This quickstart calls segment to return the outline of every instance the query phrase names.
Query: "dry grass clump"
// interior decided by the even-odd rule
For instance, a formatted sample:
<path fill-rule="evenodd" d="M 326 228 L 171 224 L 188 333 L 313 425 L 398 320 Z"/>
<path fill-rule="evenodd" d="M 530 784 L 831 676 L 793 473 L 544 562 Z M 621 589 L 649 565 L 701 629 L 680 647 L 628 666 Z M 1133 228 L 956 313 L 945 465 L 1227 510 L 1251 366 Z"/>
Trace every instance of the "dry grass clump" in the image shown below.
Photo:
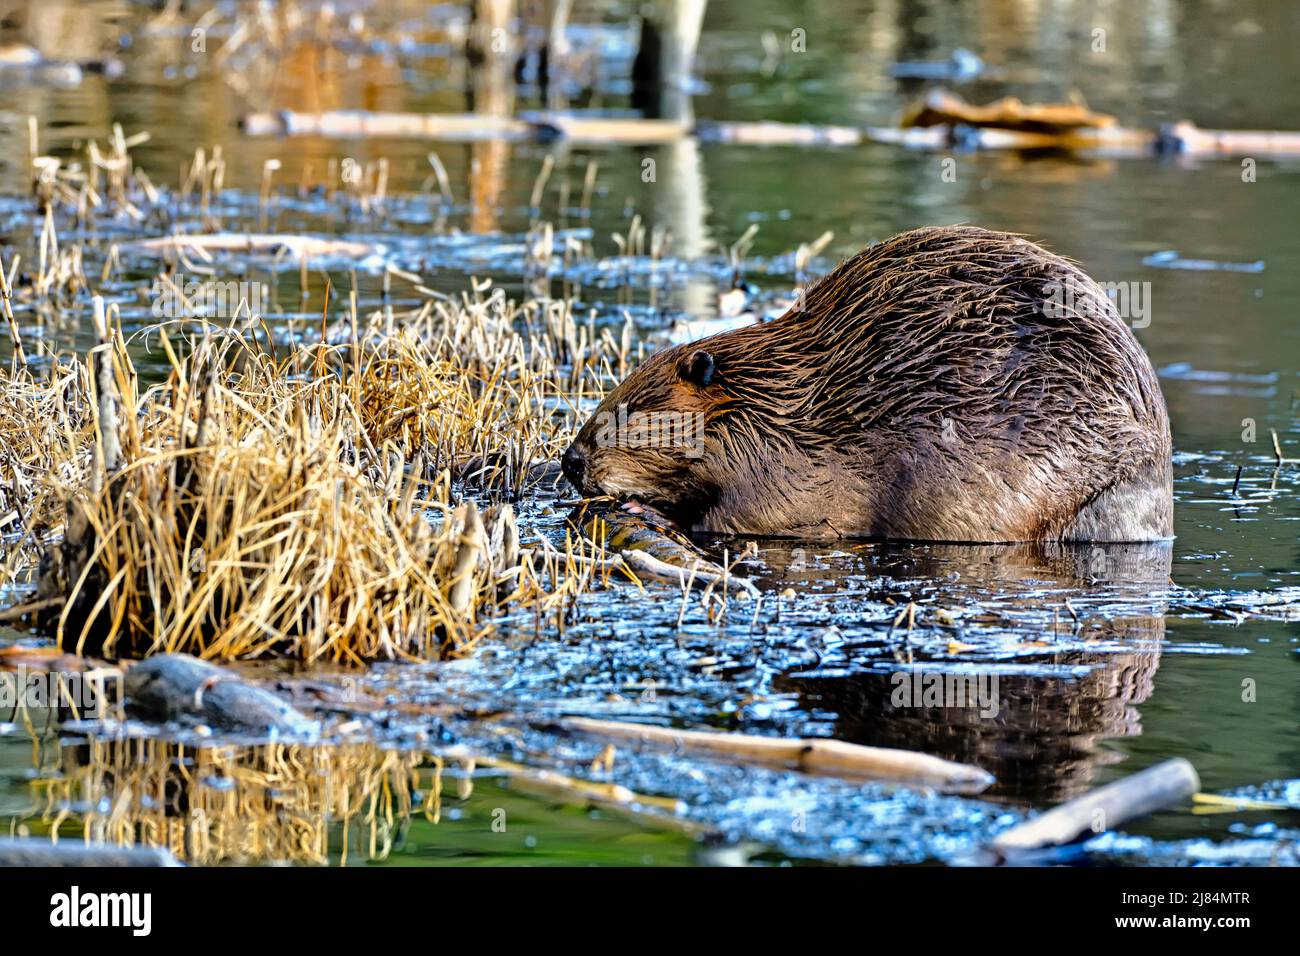
<path fill-rule="evenodd" d="M 43 792 L 42 820 L 54 836 L 120 846 L 144 845 L 168 848 L 179 860 L 196 865 L 286 862 L 323 865 L 330 861 L 330 834 L 341 828 L 339 851 L 345 864 L 354 851 L 367 860 L 384 860 L 417 808 L 436 823 L 440 809 L 442 760 L 367 743 L 306 745 L 290 744 L 191 746 L 149 738 L 91 739 L 80 745 L 61 748 L 59 772 L 44 774 L 34 785 Z M 75 827 L 76 837 L 64 832 Z"/>
<path fill-rule="evenodd" d="M 440 420 L 426 419 L 424 446 L 436 447 L 473 428 L 484 399 L 411 340 L 397 338 L 374 350 L 315 347 L 278 359 L 231 333 L 208 334 L 183 361 L 162 336 L 172 369 L 168 380 L 143 392 L 119 335 L 108 329 L 101 309 L 97 315 L 104 344 L 91 355 L 96 463 L 89 483 L 63 486 L 68 504 L 64 541 L 46 554 L 37 596 L 43 624 L 66 650 L 110 656 L 141 656 L 165 650 L 232 659 L 277 654 L 309 660 L 347 661 L 460 654 L 491 629 L 491 613 L 509 604 L 527 605 L 544 598 L 544 591 L 520 547 L 509 507 L 481 515 L 471 501 L 452 507 L 447 473 L 434 482 L 409 438 L 418 431 L 392 397 L 403 389 L 436 410 Z"/>
<path fill-rule="evenodd" d="M 538 300 L 516 303 L 486 283 L 457 300 L 432 300 L 416 312 L 396 319 L 386 311 L 374 312 L 361 327 L 334 329 L 330 340 L 349 343 L 340 360 L 344 365 L 358 357 L 365 368 L 366 387 L 357 402 L 363 427 L 373 445 L 393 442 L 411 458 L 421 456 L 432 474 L 447 469 L 468 488 L 515 501 L 539 475 L 538 466 L 555 461 L 574 436 L 583 403 L 598 399 L 628 369 L 630 333 L 616 340 L 610 332 L 577 322 L 567 301 Z"/>
<path fill-rule="evenodd" d="M 84 366 L 54 364 L 42 373 L 16 363 L 10 368 L 0 367 L 0 534 L 35 533 L 62 523 L 63 502 L 51 481 L 72 485 L 80 484 L 89 473 L 93 424 L 89 400 L 89 388 Z"/>
<path fill-rule="evenodd" d="M 200 325 L 201 334 L 176 345 L 173 325 L 155 330 L 171 370 L 165 382 L 143 388 L 122 339 L 96 298 L 95 322 L 100 344 L 83 364 L 55 367 L 51 382 L 40 386 L 25 369 L 0 380 L 0 408 L 42 422 L 0 455 L 0 466 L 21 477 L 23 530 L 38 519 L 64 532 L 62 542 L 43 548 L 36 598 L 22 609 L 67 652 L 132 658 L 163 651 L 229 659 L 271 655 L 340 662 L 463 654 L 508 611 L 528 611 L 535 622 L 567 613 L 580 592 L 611 573 L 603 554 L 522 549 L 510 501 L 539 479 L 571 438 L 581 404 L 627 368 L 627 342 L 575 322 L 567 303 L 515 303 L 478 285 L 460 301 L 436 300 L 400 320 L 386 309 L 362 322 L 355 312 L 321 342 L 277 354 L 266 335 Z M 456 503 L 453 489 L 467 489 L 499 502 L 482 514 L 472 500 Z"/>

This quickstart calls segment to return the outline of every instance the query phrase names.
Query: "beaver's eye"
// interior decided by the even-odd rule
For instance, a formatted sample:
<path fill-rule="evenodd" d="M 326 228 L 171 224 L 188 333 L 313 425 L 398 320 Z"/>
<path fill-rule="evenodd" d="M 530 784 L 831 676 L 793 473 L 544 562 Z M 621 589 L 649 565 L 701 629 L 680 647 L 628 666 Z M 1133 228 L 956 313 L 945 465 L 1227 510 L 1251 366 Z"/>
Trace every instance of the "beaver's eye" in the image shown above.
<path fill-rule="evenodd" d="M 706 387 L 710 384 L 714 373 L 715 365 L 713 356 L 706 351 L 697 350 L 690 353 L 682 362 L 682 376 L 684 380 L 693 383 L 701 388 Z"/>

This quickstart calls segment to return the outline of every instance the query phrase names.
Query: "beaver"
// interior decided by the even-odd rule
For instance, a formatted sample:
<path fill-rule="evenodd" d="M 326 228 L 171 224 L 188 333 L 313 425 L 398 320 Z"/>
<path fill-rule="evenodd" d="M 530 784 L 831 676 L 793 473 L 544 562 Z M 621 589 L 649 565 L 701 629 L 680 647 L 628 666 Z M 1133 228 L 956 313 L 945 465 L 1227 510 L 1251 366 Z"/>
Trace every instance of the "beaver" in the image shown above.
<path fill-rule="evenodd" d="M 562 456 L 562 470 L 580 493 L 635 500 L 689 531 L 790 537 L 992 542 L 1063 540 L 1133 542 L 1172 538 L 1171 436 L 1164 401 L 1151 363 L 1104 290 L 1073 263 L 1018 235 L 966 226 L 916 228 L 869 247 L 834 268 L 778 319 L 666 349 L 650 357 L 612 391 Z"/>

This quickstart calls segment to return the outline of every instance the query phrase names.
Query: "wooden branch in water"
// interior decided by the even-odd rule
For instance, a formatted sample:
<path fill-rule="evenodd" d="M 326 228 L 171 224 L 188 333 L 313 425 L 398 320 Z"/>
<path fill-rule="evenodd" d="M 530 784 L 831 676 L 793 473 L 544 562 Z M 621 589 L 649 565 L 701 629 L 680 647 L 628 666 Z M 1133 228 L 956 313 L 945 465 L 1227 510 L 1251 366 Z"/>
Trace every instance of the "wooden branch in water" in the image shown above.
<path fill-rule="evenodd" d="M 1171 147 L 1168 151 L 1197 156 L 1230 155 L 1241 156 L 1300 156 L 1300 132 L 1267 130 L 1202 130 L 1189 120 L 1169 125 L 1161 130 L 1162 141 Z"/>
<path fill-rule="evenodd" d="M 694 135 L 702 140 L 753 145 L 852 145 L 866 141 L 926 150 L 950 149 L 954 144 L 981 150 L 1029 150 L 1056 149 L 1137 158 L 1165 153 L 1202 157 L 1225 156 L 1277 157 L 1300 156 L 1300 132 L 1265 130 L 1205 130 L 1188 121 L 1169 124 L 1158 130 L 1106 125 L 1071 125 L 1056 129 L 946 123 L 911 127 L 866 127 L 760 122 L 702 122 L 696 125 L 680 120 L 601 117 L 541 112 L 517 117 L 468 114 L 374 113 L 360 111 L 306 112 L 249 113 L 240 120 L 245 134 L 257 136 L 313 135 L 344 138 L 405 137 L 454 142 L 559 138 L 569 142 L 593 145 L 646 145 L 675 142 Z M 1031 117 L 1055 108 L 1048 104 L 1024 106 Z"/>
<path fill-rule="evenodd" d="M 727 122 L 701 121 L 696 127 L 694 132 L 702 141 L 744 145 L 831 145 L 835 146 L 856 145 L 864 140 L 864 132 L 856 127 L 775 122 Z"/>
<path fill-rule="evenodd" d="M 1200 781 L 1194 767 L 1184 758 L 1174 758 L 1092 791 L 1049 810 L 999 835 L 992 843 L 992 849 L 1003 855 L 1071 842 L 1085 833 L 1113 829 L 1127 821 L 1164 808 L 1188 798 L 1200 789 Z"/>
<path fill-rule="evenodd" d="M 982 792 L 995 781 L 991 774 L 979 768 L 916 752 L 859 745 L 831 739 L 761 737 L 709 731 L 690 731 L 632 723 L 572 717 L 559 720 L 558 727 L 564 731 L 738 762 L 797 770 L 808 773 L 860 779 L 884 780 L 919 786 L 928 786 L 946 792 L 970 794 Z"/>
<path fill-rule="evenodd" d="M 622 573 L 637 582 L 649 581 L 700 590 L 726 582 L 729 588 L 740 588 L 755 597 L 760 593 L 749 579 L 736 575 L 726 574 L 714 564 L 702 562 L 695 568 L 681 566 L 657 559 L 643 551 L 625 550 L 615 557 L 601 558 L 572 553 L 566 559 L 591 568 L 598 573 Z M 546 550 L 533 548 L 522 552 L 544 562 L 548 555 Z"/>
<path fill-rule="evenodd" d="M 254 137 L 301 137 L 305 135 L 346 138 L 389 137 L 442 140 L 446 142 L 462 143 L 485 139 L 561 139 L 573 143 L 608 144 L 626 143 L 639 144 L 668 143 L 687 137 L 693 131 L 691 125 L 674 120 L 642 120 L 635 118 L 580 116 L 570 113 L 531 113 L 523 117 L 498 116 L 482 113 L 369 113 L 361 111 L 338 111 L 322 113 L 298 113 L 285 111 L 277 113 L 250 113 L 240 123 L 245 133 Z"/>
<path fill-rule="evenodd" d="M 323 256 L 340 257 L 364 257 L 378 252 L 380 248 L 372 244 L 356 241 L 293 235 L 228 233 L 217 233 L 204 235 L 176 235 L 140 240 L 126 244 L 127 248 L 143 250 L 273 252 L 285 249 L 295 258 L 309 259 Z"/>
<path fill-rule="evenodd" d="M 864 129 L 863 136 L 869 141 L 924 150 L 944 150 L 958 144 L 967 149 L 998 151 L 1054 149 L 1119 158 L 1140 158 L 1164 154 L 1209 158 L 1220 156 L 1279 157 L 1300 156 L 1300 133 L 1285 131 L 1202 130 L 1189 122 L 1180 122 L 1155 130 L 1124 127 L 1083 127 L 1055 133 L 993 127 L 963 127 L 959 133 L 949 125 L 910 128 L 878 127 Z"/>
<path fill-rule="evenodd" d="M 574 144 L 613 145 L 621 144 L 646 145 L 675 142 L 692 135 L 692 128 L 688 123 L 672 120 L 629 118 L 583 117 L 570 114 L 538 114 L 529 118 L 541 137 L 556 136 Z"/>
<path fill-rule="evenodd" d="M 537 138 L 538 130 L 534 124 L 516 118 L 475 113 L 453 114 L 380 113 L 354 110 L 342 110 L 317 113 L 285 112 L 247 114 L 239 121 L 243 133 L 253 136 L 285 136 L 308 135 L 353 138 L 382 137 L 408 137 L 457 142 L 506 139 L 504 140 Z"/>
<path fill-rule="evenodd" d="M 712 585 L 723 585 L 744 590 L 753 597 L 757 597 L 759 592 L 756 586 L 746 578 L 728 574 L 723 570 L 700 560 L 694 568 L 688 568 L 666 562 L 642 550 L 625 549 L 620 552 L 621 560 L 639 577 L 682 586 L 689 584 L 693 587 L 702 588 Z"/>
<path fill-rule="evenodd" d="M 960 134 L 951 125 L 922 127 L 871 127 L 863 131 L 864 138 L 872 142 L 926 151 L 949 150 L 956 144 L 967 150 L 996 151 L 1024 151 L 1048 149 L 1100 152 L 1106 155 L 1138 157 L 1155 154 L 1156 134 L 1152 131 L 1116 127 L 1104 128 L 1084 128 L 1055 133 L 987 127 L 962 127 Z"/>

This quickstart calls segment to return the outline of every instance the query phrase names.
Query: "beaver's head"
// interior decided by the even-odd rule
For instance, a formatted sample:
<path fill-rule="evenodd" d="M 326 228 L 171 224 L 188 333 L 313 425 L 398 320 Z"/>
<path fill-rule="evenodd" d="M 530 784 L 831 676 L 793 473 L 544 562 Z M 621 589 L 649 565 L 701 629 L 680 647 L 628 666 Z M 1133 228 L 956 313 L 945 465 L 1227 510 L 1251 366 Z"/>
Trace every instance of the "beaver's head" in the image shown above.
<path fill-rule="evenodd" d="M 688 527 L 715 502 L 719 490 L 708 460 L 718 441 L 712 427 L 727 405 L 727 394 L 713 354 L 697 344 L 671 348 L 651 357 L 611 392 L 562 456 L 563 471 L 571 483 L 585 496 L 607 495 L 622 499 L 634 499 L 651 506 L 680 525 Z"/>

